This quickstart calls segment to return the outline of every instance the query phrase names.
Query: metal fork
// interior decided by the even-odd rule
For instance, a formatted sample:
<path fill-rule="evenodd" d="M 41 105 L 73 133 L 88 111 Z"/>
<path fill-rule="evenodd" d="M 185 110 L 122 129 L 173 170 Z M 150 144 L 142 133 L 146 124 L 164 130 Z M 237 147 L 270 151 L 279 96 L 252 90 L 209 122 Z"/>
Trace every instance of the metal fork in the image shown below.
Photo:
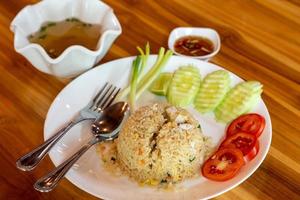
<path fill-rule="evenodd" d="M 76 124 L 85 120 L 94 120 L 99 117 L 102 111 L 106 108 L 111 105 L 114 100 L 120 89 L 108 83 L 106 83 L 100 90 L 96 95 L 84 108 L 80 110 L 79 114 L 72 119 L 69 123 L 62 128 L 56 133 L 48 139 L 42 144 L 20 158 L 16 161 L 16 165 L 18 169 L 25 171 L 30 171 L 34 169 L 37 165 L 47 154 L 54 145 Z"/>

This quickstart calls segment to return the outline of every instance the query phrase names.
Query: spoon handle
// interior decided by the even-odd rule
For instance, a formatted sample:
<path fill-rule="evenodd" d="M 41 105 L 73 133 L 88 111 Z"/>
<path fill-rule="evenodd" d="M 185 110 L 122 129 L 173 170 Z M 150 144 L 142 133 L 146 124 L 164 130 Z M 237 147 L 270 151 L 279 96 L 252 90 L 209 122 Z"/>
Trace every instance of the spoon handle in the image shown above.
<path fill-rule="evenodd" d="M 76 120 L 72 121 L 65 126 L 39 146 L 34 149 L 23 156 L 16 161 L 16 164 L 17 168 L 23 171 L 30 171 L 34 169 L 37 165 L 47 154 L 50 150 L 65 134 L 69 130 L 75 125 L 80 122 L 84 120 L 83 118 L 79 118 Z"/>
<path fill-rule="evenodd" d="M 34 187 L 37 191 L 44 192 L 48 192 L 52 190 L 56 187 L 59 182 L 65 175 L 77 160 L 92 146 L 97 143 L 103 140 L 103 139 L 95 137 L 85 145 L 77 152 L 71 156 L 71 157 L 62 163 L 52 171 L 38 180 L 34 185 Z"/>

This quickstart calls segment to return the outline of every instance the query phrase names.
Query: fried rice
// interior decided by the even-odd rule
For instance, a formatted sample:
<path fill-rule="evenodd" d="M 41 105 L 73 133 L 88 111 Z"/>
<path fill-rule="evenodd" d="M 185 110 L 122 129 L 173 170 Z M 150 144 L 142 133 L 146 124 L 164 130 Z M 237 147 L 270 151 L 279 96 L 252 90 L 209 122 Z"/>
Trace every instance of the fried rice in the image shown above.
<path fill-rule="evenodd" d="M 116 146 L 116 160 L 122 170 L 126 172 L 131 177 L 139 182 L 154 185 L 161 183 L 175 183 L 198 174 L 201 165 L 211 150 L 211 141 L 201 133 L 201 129 L 198 121 L 185 109 L 169 105 L 169 104 L 156 103 L 148 106 L 141 107 L 130 116 L 122 128 L 118 138 L 115 142 Z"/>

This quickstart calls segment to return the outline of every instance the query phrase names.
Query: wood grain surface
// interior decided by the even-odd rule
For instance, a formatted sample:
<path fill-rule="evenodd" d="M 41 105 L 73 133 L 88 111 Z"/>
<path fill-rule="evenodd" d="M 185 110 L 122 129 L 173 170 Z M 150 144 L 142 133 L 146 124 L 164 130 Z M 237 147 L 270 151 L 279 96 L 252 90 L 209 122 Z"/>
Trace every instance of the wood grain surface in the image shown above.
<path fill-rule="evenodd" d="M 222 44 L 221 50 L 218 55 L 213 58 L 211 62 L 218 64 L 247 80 L 255 79 L 263 83 L 264 87 L 263 98 L 270 112 L 273 128 L 272 146 L 264 162 L 252 176 L 239 186 L 215 199 L 300 199 L 300 29 L 300 2 L 296 0 L 225 0 L 162 0 L 126 0 L 121 1 L 113 0 L 105 0 L 114 10 L 121 23 L 123 32 L 100 63 L 131 55 L 137 55 L 135 47 L 149 41 L 155 52 L 161 46 L 167 47 L 168 34 L 173 28 L 181 26 L 208 27 L 216 29 L 221 36 Z M 16 169 L 15 164 L 16 159 L 43 141 L 43 126 L 46 114 L 51 103 L 60 90 L 68 83 L 71 79 L 59 79 L 42 73 L 37 70 L 24 58 L 13 50 L 13 35 L 9 28 L 10 23 L 14 17 L 23 7 L 37 1 L 27 0 L 0 1 L 0 171 L 0 199 L 6 200 L 13 199 L 33 200 L 38 199 L 97 199 L 65 180 L 53 191 L 49 193 L 40 193 L 35 191 L 32 186 L 37 179 L 54 167 L 48 156 L 34 172 L 22 172 Z"/>

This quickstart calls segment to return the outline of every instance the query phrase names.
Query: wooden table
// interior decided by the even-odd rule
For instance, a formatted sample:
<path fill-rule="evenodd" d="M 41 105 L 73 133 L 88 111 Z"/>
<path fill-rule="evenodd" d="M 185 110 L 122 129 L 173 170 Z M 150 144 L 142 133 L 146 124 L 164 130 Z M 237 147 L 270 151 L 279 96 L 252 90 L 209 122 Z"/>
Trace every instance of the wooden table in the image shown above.
<path fill-rule="evenodd" d="M 258 170 L 246 181 L 234 189 L 216 198 L 217 199 L 300 199 L 300 29 L 300 1 L 261 0 L 257 1 L 243 0 L 213 0 L 209 1 L 203 0 L 175 1 L 169 0 L 159 1 L 125 0 L 127 1 L 105 0 L 114 10 L 120 21 L 123 29 L 123 34 L 119 37 L 101 63 L 131 55 L 137 55 L 135 47 L 149 41 L 156 52 L 161 45 L 167 47 L 168 34 L 173 28 L 181 26 L 210 27 L 216 29 L 222 37 L 222 48 L 218 55 L 213 58 L 212 62 L 220 65 L 247 80 L 254 79 L 263 83 L 264 87 L 263 99 L 268 107 L 272 119 L 273 131 L 272 145 L 268 155 Z M 79 189 L 65 179 L 52 193 L 40 193 L 35 191 L 32 186 L 35 181 L 54 166 L 47 157 L 37 169 L 29 173 L 22 172 L 16 169 L 15 164 L 16 159 L 43 141 L 43 125 L 47 111 L 52 101 L 58 93 L 70 80 L 56 78 L 42 73 L 38 71 L 20 55 L 15 52 L 13 46 L 13 35 L 9 29 L 10 22 L 20 9 L 24 6 L 36 2 L 29 0 L 13 0 L 0 2 L 0 170 L 0 199 L 97 199 Z"/>

